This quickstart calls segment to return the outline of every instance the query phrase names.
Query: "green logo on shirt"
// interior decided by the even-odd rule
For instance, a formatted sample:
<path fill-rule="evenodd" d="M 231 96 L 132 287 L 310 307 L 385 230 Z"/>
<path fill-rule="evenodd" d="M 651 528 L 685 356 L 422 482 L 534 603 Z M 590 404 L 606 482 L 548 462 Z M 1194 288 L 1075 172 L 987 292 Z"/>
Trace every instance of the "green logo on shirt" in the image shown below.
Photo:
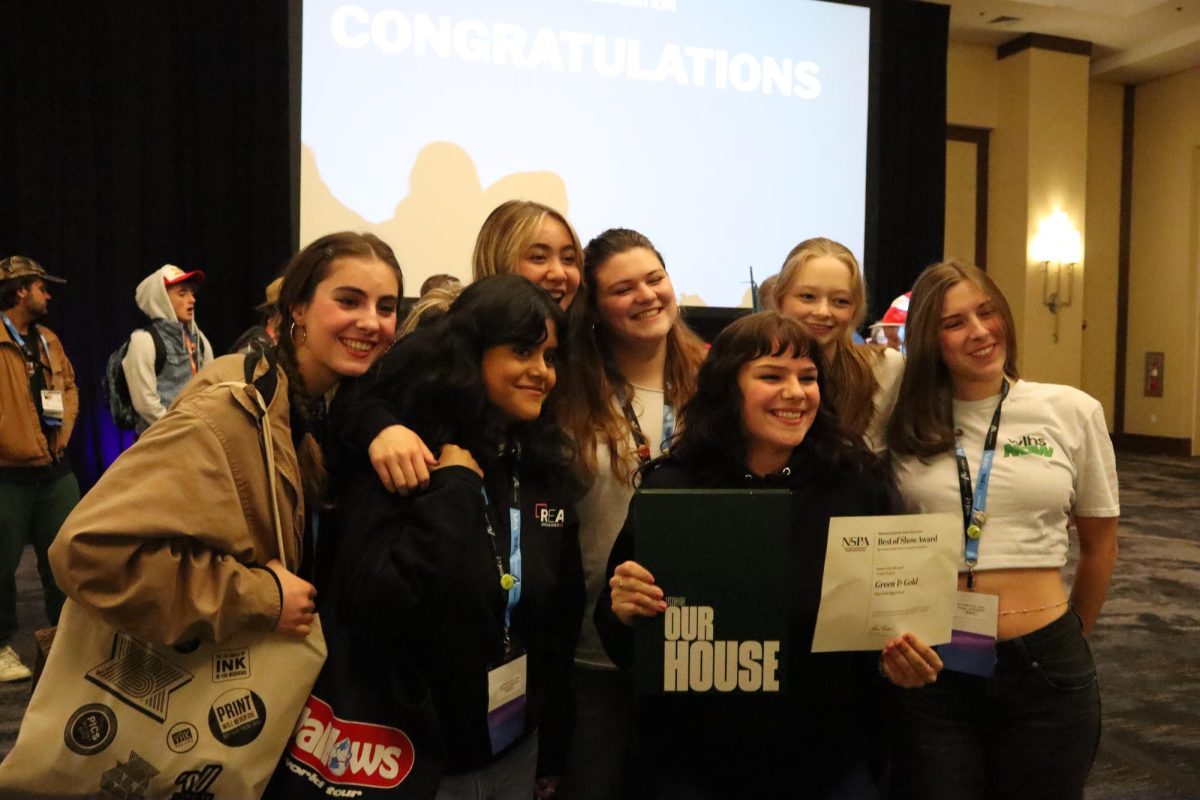
<path fill-rule="evenodd" d="M 1033 455 L 1048 458 L 1053 458 L 1053 447 L 1048 446 L 1047 441 L 1044 437 L 1026 434 L 1018 439 L 1010 439 L 1004 446 L 1004 457 L 1023 456 Z"/>

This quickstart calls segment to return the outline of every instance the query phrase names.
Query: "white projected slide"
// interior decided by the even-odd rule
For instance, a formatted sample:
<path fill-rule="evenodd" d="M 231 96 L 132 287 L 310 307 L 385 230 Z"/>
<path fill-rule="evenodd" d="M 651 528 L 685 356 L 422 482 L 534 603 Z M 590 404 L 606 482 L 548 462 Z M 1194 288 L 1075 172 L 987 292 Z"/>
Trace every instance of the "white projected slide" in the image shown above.
<path fill-rule="evenodd" d="M 468 279 L 475 235 L 490 209 L 512 197 L 538 200 L 564 212 L 585 242 L 609 227 L 632 227 L 648 235 L 663 253 L 682 303 L 713 306 L 748 306 L 748 268 L 759 281 L 778 270 L 788 250 L 805 237 L 824 235 L 840 240 L 861 256 L 864 236 L 870 10 L 864 7 L 803 0 L 366 0 L 354 3 L 304 0 L 301 126 L 301 243 L 340 229 L 373 230 L 394 246 L 405 270 L 407 295 L 414 295 L 423 277 L 444 271 Z"/>

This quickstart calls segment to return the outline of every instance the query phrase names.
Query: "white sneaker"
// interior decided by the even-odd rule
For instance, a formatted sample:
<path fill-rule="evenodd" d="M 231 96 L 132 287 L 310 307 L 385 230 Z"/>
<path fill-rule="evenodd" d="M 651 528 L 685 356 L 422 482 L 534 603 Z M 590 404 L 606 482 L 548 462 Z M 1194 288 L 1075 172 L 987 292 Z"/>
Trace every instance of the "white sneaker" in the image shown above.
<path fill-rule="evenodd" d="M 11 646 L 7 645 L 0 649 L 0 682 L 13 682 L 25 680 L 31 678 L 32 674 L 31 670 L 22 663 L 18 655 Z"/>

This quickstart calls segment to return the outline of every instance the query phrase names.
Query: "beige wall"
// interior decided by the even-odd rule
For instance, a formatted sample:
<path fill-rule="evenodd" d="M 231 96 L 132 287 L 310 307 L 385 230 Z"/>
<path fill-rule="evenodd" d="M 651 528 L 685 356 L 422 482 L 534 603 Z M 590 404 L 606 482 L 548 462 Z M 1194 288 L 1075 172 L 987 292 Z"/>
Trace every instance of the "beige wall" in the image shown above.
<path fill-rule="evenodd" d="M 974 262 L 976 240 L 976 206 L 977 186 L 976 163 L 978 147 L 974 142 L 947 141 L 945 214 L 944 227 L 944 260 L 956 259 L 968 262 Z"/>
<path fill-rule="evenodd" d="M 950 41 L 947 54 L 947 114 L 949 123 L 990 129 L 996 126 L 997 105 L 996 60 L 995 49 L 989 46 L 964 44 Z"/>
<path fill-rule="evenodd" d="M 1197 453 L 1197 335 L 1197 150 L 1200 146 L 1200 67 L 1140 85 L 1136 89 L 1133 188 L 1125 431 L 1137 434 L 1193 439 L 1193 453 Z M 1165 352 L 1164 398 L 1143 398 L 1143 361 L 1146 351 Z"/>
<path fill-rule="evenodd" d="M 991 129 L 988 253 L 989 270 L 1011 301 L 1018 328 L 1022 370 L 1027 377 L 1076 384 L 1102 402 L 1111 428 L 1114 422 L 1117 297 L 1123 85 L 1081 79 L 1072 56 L 1033 49 L 999 61 L 990 47 L 951 43 L 948 55 L 948 123 Z M 1124 432 L 1159 437 L 1192 439 L 1194 454 L 1200 450 L 1200 67 L 1137 86 L 1136 101 Z M 1040 216 L 1063 207 L 1084 236 L 1084 262 L 1072 309 L 1065 309 L 1059 323 L 1063 334 L 1072 329 L 1076 343 L 1054 348 L 1047 344 L 1054 320 L 1040 303 L 1040 268 L 1031 262 L 1027 248 Z M 1143 361 L 1146 351 L 1165 352 L 1165 398 L 1143 398 Z M 974 169 L 948 145 L 947 185 L 962 184 Z M 1069 156 L 1072 148 L 1083 154 L 1082 162 Z"/>

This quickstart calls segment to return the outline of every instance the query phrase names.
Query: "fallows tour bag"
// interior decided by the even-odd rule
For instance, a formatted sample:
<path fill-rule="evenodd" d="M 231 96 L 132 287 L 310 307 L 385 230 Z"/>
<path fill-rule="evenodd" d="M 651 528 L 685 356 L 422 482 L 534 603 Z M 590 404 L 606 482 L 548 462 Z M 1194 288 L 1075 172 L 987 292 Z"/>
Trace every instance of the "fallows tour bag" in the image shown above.
<path fill-rule="evenodd" d="M 303 641 L 273 633 L 247 633 L 218 644 L 198 641 L 168 647 L 141 641 L 108 625 L 72 600 L 66 601 L 46 665 L 29 705 L 14 748 L 0 764 L 0 798 L 86 798 L 132 800 L 197 798 L 241 800 L 259 797 L 272 773 L 327 655 L 319 620 Z M 245 392 L 255 400 L 273 506 L 272 511 L 280 560 L 285 559 L 276 483 L 271 430 L 264 398 L 249 383 L 229 382 L 207 389 Z"/>
<path fill-rule="evenodd" d="M 444 762 L 443 751 L 432 702 L 423 680 L 403 656 L 381 640 L 368 647 L 353 647 L 336 613 L 336 604 L 327 604 L 322 614 L 329 654 L 264 797 L 270 800 L 315 800 L 333 797 L 353 797 L 362 800 L 418 800 L 435 798 Z"/>

